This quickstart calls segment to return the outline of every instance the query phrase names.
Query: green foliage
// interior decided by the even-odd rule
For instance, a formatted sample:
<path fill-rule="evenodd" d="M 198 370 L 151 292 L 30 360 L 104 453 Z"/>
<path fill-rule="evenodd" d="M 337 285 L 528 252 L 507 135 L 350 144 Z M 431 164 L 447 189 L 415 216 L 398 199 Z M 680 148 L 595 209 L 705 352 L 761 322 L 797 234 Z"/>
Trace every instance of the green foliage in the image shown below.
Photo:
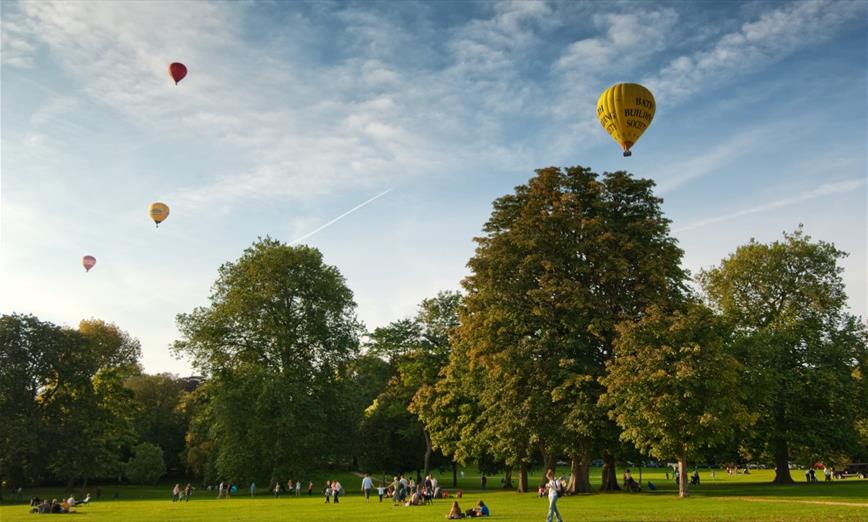
<path fill-rule="evenodd" d="M 625 322 L 619 326 L 614 356 L 607 364 L 607 374 L 601 380 L 607 390 L 599 399 L 609 410 L 609 415 L 622 429 L 621 438 L 632 443 L 641 451 L 662 461 L 674 457 L 680 462 L 683 479 L 685 460 L 697 457 L 704 448 L 727 441 L 734 434 L 734 427 L 750 422 L 739 381 L 741 367 L 726 345 L 729 332 L 720 319 L 701 304 L 689 304 L 685 311 L 666 312 L 657 307 L 649 309 L 639 323 Z M 687 480 L 681 480 L 682 496 L 686 493 Z"/>
<path fill-rule="evenodd" d="M 202 400 L 191 433 L 187 462 L 204 470 L 212 463 L 221 477 L 237 480 L 256 479 L 263 482 L 349 458 L 350 445 L 342 439 L 350 417 L 343 399 L 352 392 L 347 374 L 349 362 L 356 353 L 361 326 L 355 318 L 352 296 L 337 268 L 323 264 L 320 252 L 305 246 L 291 247 L 267 238 L 255 242 L 237 261 L 224 264 L 214 285 L 210 305 L 177 317 L 182 339 L 173 344 L 175 352 L 190 357 L 195 367 L 210 377 L 206 399 Z"/>
<path fill-rule="evenodd" d="M 451 348 L 449 333 L 458 324 L 457 311 L 461 297 L 457 292 L 440 292 L 436 297 L 423 300 L 415 318 L 396 321 L 384 327 L 377 328 L 370 336 L 368 354 L 386 358 L 392 370 L 389 380 L 366 410 L 361 426 L 361 436 L 364 441 L 364 461 L 376 469 L 391 470 L 421 469 L 427 472 L 430 468 L 433 449 L 430 437 L 420 420 L 433 398 L 432 390 L 441 369 L 447 362 Z"/>
<path fill-rule="evenodd" d="M 773 458 L 778 470 L 777 482 L 790 482 L 788 462 L 794 459 L 803 462 L 834 461 L 840 452 L 854 451 L 857 441 L 856 421 L 864 412 L 864 383 L 860 382 L 860 364 L 864 364 L 867 337 L 864 324 L 845 312 L 846 298 L 838 260 L 846 255 L 827 242 L 813 242 L 800 228 L 780 241 L 764 244 L 753 241 L 740 247 L 717 267 L 703 272 L 699 278 L 708 299 L 734 327 L 741 360 L 745 367 L 744 384 L 752 390 L 752 409 L 759 415 L 756 428 L 747 439 L 744 451 L 760 458 Z"/>
<path fill-rule="evenodd" d="M 151 443 L 143 442 L 134 447 L 132 456 L 125 466 L 125 475 L 130 482 L 143 485 L 148 484 L 156 484 L 158 480 L 166 474 L 166 467 L 163 458 L 163 450 L 158 446 Z"/>
<path fill-rule="evenodd" d="M 71 481 L 115 474 L 120 466 L 120 456 L 132 441 L 129 412 L 131 395 L 122 385 L 123 380 L 138 369 L 139 343 L 114 325 L 96 320 L 82 321 L 78 330 L 63 329 L 32 317 L 13 315 L 0 317 L 0 417 L 0 440 L 4 449 L 0 456 L 0 478 L 13 480 L 19 484 L 52 478 Z"/>
<path fill-rule="evenodd" d="M 638 317 L 649 304 L 665 305 L 683 299 L 685 274 L 679 265 L 682 253 L 668 233 L 669 221 L 664 218 L 650 180 L 635 179 L 625 172 L 605 174 L 602 178 L 584 167 L 539 169 L 536 176 L 509 195 L 497 199 L 474 256 L 468 263 L 472 273 L 463 283 L 468 295 L 460 312 L 461 326 L 455 330 L 453 358 L 438 390 L 440 411 L 455 416 L 441 423 L 434 415 L 427 416 L 439 447 L 455 449 L 457 458 L 465 457 L 472 448 L 487 448 L 495 457 L 516 465 L 528 462 L 536 449 L 549 459 L 558 454 L 581 454 L 611 437 L 605 412 L 596 406 L 601 389 L 597 381 L 612 350 L 616 323 Z"/>
<path fill-rule="evenodd" d="M 162 448 L 165 462 L 170 473 L 178 474 L 184 471 L 180 458 L 185 448 L 185 438 L 189 422 L 189 413 L 185 406 L 185 394 L 182 384 L 172 374 L 163 374 L 154 375 L 141 374 L 129 377 L 123 385 L 133 392 L 134 410 L 132 417 L 132 424 L 136 433 L 136 439 L 141 442 L 150 442 Z"/>

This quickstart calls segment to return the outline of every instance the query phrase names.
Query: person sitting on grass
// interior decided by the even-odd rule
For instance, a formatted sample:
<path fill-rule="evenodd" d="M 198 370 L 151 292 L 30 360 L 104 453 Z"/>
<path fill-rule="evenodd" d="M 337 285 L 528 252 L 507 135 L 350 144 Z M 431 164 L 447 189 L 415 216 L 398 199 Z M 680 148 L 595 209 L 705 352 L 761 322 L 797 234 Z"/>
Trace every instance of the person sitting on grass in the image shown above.
<path fill-rule="evenodd" d="M 476 506 L 470 509 L 466 514 L 466 516 L 471 517 L 485 517 L 490 516 L 490 512 L 488 506 L 482 501 L 484 500 L 479 500 Z"/>
<path fill-rule="evenodd" d="M 461 509 L 457 501 L 454 501 L 451 508 L 450 512 L 446 516 L 447 519 L 459 519 L 464 518 L 464 514 Z"/>
<path fill-rule="evenodd" d="M 419 506 L 423 504 L 423 499 L 421 493 L 417 491 L 403 504 L 406 506 Z"/>

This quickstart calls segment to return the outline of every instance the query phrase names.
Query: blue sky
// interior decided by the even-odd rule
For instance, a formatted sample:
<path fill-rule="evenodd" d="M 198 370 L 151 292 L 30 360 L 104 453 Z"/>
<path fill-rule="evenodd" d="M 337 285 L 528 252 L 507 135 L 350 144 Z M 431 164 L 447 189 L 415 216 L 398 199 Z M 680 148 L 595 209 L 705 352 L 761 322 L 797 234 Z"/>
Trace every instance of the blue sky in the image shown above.
<path fill-rule="evenodd" d="M 421 299 L 458 286 L 492 202 L 545 166 L 585 165 L 598 172 L 623 170 L 654 179 L 691 272 L 713 265 L 752 237 L 769 242 L 803 223 L 807 233 L 851 253 L 842 264 L 852 313 L 868 316 L 868 191 L 868 13 L 865 1 L 815 1 L 795 2 L 221 2 L 2 2 L 2 159 L 0 176 L 0 312 L 33 313 L 42 319 L 73 326 L 89 316 L 112 321 L 142 341 L 146 370 L 188 373 L 188 364 L 171 358 L 167 347 L 176 337 L 174 315 L 205 304 L 219 264 L 234 259 L 260 235 L 292 242 L 369 200 L 373 201 L 304 239 L 341 270 L 355 294 L 359 316 L 370 329 L 412 314 Z M 653 123 L 627 159 L 599 125 L 594 113 L 597 97 L 608 85 L 625 81 L 644 83 L 654 92 L 659 106 Z M 158 231 L 147 217 L 150 201 L 166 201 L 172 213 Z M 172 61 L 185 62 L 190 74 L 176 87 L 165 70 Z M 97 266 L 86 275 L 79 261 L 85 253 L 97 257 Z"/>

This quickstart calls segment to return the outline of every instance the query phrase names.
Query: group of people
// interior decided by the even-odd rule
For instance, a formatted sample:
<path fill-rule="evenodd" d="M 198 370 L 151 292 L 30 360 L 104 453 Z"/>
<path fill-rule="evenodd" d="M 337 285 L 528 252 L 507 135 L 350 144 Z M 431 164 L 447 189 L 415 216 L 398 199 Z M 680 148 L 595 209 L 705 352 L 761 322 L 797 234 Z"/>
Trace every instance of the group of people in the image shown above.
<path fill-rule="evenodd" d="M 339 503 L 339 498 L 344 492 L 343 487 L 338 480 L 328 481 L 327 479 L 323 493 L 325 497 L 325 503 L 329 503 L 333 497 L 334 504 Z"/>
<path fill-rule="evenodd" d="M 487 505 L 481 500 L 478 501 L 476 506 L 467 510 L 467 511 L 463 513 L 457 500 L 453 502 L 453 503 L 449 512 L 446 516 L 447 519 L 455 519 L 479 517 L 485 517 L 490 516 L 490 511 Z"/>
<path fill-rule="evenodd" d="M 440 487 L 436 478 L 429 474 L 425 477 L 424 481 L 417 484 L 412 478 L 408 479 L 403 474 L 394 477 L 393 481 L 386 490 L 393 500 L 393 504 L 402 504 L 406 506 L 412 506 L 432 503 L 434 498 L 440 498 L 442 494 Z"/>
<path fill-rule="evenodd" d="M 77 501 L 72 495 L 67 499 L 62 499 L 59 501 L 55 498 L 50 501 L 47 499 L 41 499 L 37 497 L 31 498 L 30 505 L 31 509 L 31 513 L 50 514 L 71 513 L 75 512 L 74 507 L 84 504 L 88 504 L 92 498 L 89 492 L 83 500 Z"/>
<path fill-rule="evenodd" d="M 290 495 L 300 496 L 302 487 L 302 481 L 298 480 L 294 482 L 289 478 L 286 485 L 286 493 Z M 272 492 L 275 498 L 278 498 L 282 492 L 281 482 L 277 481 L 272 488 Z M 306 490 L 308 495 L 312 496 L 314 488 L 314 485 L 312 481 L 308 481 Z M 251 488 L 251 496 L 255 496 L 256 492 L 256 488 L 255 483 L 251 483 L 250 490 Z"/>
<path fill-rule="evenodd" d="M 172 502 L 188 501 L 192 495 L 192 491 L 193 489 L 190 483 L 185 486 L 183 490 L 180 488 L 180 484 L 176 483 L 172 491 Z"/>

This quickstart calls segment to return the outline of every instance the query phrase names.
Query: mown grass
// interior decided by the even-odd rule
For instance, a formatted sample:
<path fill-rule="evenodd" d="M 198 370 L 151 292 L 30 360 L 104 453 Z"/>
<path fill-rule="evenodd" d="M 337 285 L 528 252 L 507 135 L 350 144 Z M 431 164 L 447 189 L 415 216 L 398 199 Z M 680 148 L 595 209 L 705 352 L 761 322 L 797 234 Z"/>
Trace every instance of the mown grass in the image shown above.
<path fill-rule="evenodd" d="M 674 481 L 665 479 L 664 470 L 643 470 L 643 484 L 652 481 L 660 488 L 656 492 L 626 493 L 598 493 L 565 497 L 558 502 L 565 520 L 835 520 L 868 520 L 868 480 L 848 479 L 827 484 L 798 483 L 791 486 L 770 485 L 773 472 L 761 469 L 750 475 L 729 477 L 724 472 L 717 472 L 717 480 L 711 480 L 709 471 L 701 471 L 702 485 L 692 489 L 690 499 L 678 499 Z M 216 499 L 216 493 L 197 489 L 190 503 L 171 503 L 171 484 L 156 487 L 102 486 L 102 498 L 80 508 L 73 520 L 136 522 L 149 520 L 206 521 L 242 520 L 365 521 L 429 521 L 443 520 L 452 500 L 437 500 L 433 506 L 410 507 L 394 506 L 387 498 L 381 505 L 376 498 L 367 505 L 359 492 L 361 479 L 342 472 L 318 475 L 337 478 L 344 484 L 347 494 L 338 505 L 325 504 L 321 495 L 322 485 L 317 479 L 314 496 L 272 498 L 260 486 L 258 495 L 252 499 L 245 488 L 233 499 Z M 487 491 L 480 491 L 479 475 L 466 472 L 458 482 L 465 496 L 460 501 L 461 507 L 466 510 L 482 497 L 492 509 L 492 520 L 513 521 L 544 520 L 548 502 L 534 493 L 522 494 L 499 490 L 500 477 L 490 477 Z M 32 519 L 25 504 L 10 504 L 6 493 L 7 504 L 0 506 L 0 518 L 2 522 Z M 25 496 L 39 495 L 62 496 L 63 491 L 33 490 L 24 492 Z M 534 487 L 542 478 L 538 470 L 529 477 Z M 439 477 L 444 484 L 451 484 L 451 473 Z M 594 483 L 599 480 L 599 470 L 593 470 Z M 111 499 L 115 491 L 121 496 L 118 500 Z M 794 478 L 804 476 L 795 470 Z"/>

